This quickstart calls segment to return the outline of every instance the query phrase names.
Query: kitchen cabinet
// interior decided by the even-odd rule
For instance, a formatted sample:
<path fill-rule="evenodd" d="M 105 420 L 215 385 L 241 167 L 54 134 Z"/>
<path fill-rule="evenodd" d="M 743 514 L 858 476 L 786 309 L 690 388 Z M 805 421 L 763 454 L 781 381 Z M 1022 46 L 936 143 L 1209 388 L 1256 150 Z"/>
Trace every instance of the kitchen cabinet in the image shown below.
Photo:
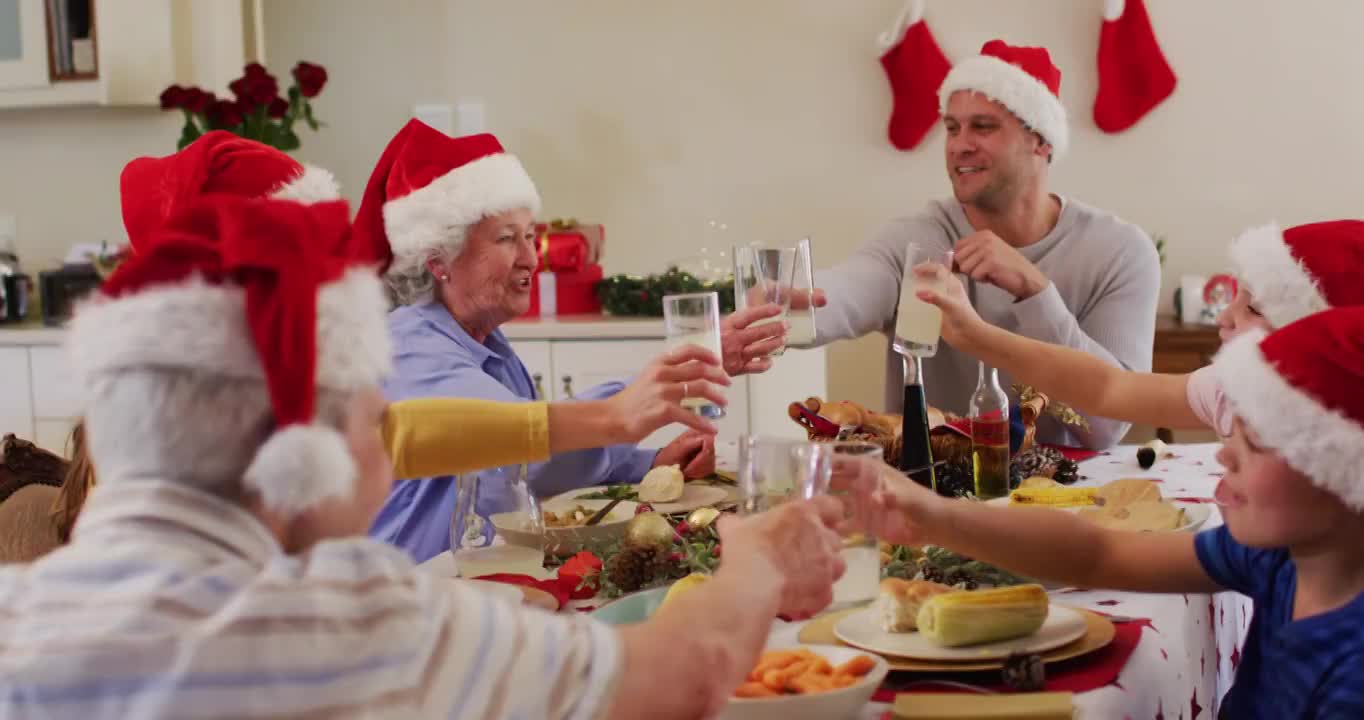
<path fill-rule="evenodd" d="M 11 433 L 21 438 L 32 441 L 34 434 L 31 388 L 30 384 L 29 349 L 20 345 L 19 347 L 0 347 L 0 436 Z"/>
<path fill-rule="evenodd" d="M 91 37 L 78 43 L 73 53 L 86 55 L 92 69 L 77 71 L 62 68 L 53 51 L 46 0 L 0 0 L 0 109 L 71 105 L 98 106 L 157 106 L 162 89 L 172 84 L 196 85 L 222 96 L 228 94 L 227 86 L 250 61 L 264 61 L 262 0 L 91 0 Z M 61 0 L 75 6 L 75 0 Z"/>
<path fill-rule="evenodd" d="M 568 400 L 584 390 L 600 383 L 629 380 L 666 349 L 661 319 L 616 319 L 597 316 L 551 320 L 520 320 L 501 327 L 547 400 Z M 0 433 L 11 432 L 34 441 L 52 452 L 64 453 L 70 429 L 80 416 L 82 398 L 76 386 L 62 344 L 63 330 L 52 328 L 33 329 L 0 329 Z M 727 393 L 729 401 L 726 417 L 717 422 L 723 438 L 731 440 L 746 434 L 804 439 L 804 432 L 787 417 L 786 404 L 813 395 L 826 397 L 825 350 L 789 350 L 775 360 L 774 367 L 765 374 L 735 378 Z M 681 427 L 665 427 L 639 444 L 652 448 L 662 447 L 684 431 Z"/>

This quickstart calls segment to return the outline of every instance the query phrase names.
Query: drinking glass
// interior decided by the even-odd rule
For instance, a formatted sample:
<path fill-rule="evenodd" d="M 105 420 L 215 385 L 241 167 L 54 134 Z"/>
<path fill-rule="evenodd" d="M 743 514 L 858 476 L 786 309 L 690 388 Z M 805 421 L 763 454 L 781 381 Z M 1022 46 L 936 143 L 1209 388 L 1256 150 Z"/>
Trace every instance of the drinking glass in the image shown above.
<path fill-rule="evenodd" d="M 511 565 L 543 566 L 544 525 L 538 502 L 528 484 L 528 465 L 522 464 L 456 475 L 456 504 L 450 527 L 450 545 L 458 573 L 465 577 L 475 577 Z M 516 542 L 510 545 L 498 536 L 499 529 L 516 532 Z M 479 508 L 480 494 L 492 497 L 498 508 Z"/>
<path fill-rule="evenodd" d="M 750 246 L 740 246 L 733 249 L 735 269 L 735 309 L 774 303 L 781 309 L 778 315 L 755 322 L 754 325 L 785 321 L 789 311 L 796 259 L 796 248 L 773 248 Z M 784 345 L 771 352 L 769 356 L 780 356 L 785 350 Z"/>
<path fill-rule="evenodd" d="M 860 486 L 860 492 L 868 492 L 878 481 L 883 451 L 879 445 L 863 442 L 809 442 L 746 436 L 740 439 L 739 476 L 740 514 L 752 514 L 768 510 L 795 499 L 809 499 L 821 494 L 845 495 Z M 880 557 L 876 539 L 870 528 L 869 518 L 859 511 L 861 503 L 849 502 L 844 504 L 848 514 L 841 530 L 844 538 L 842 554 L 848 570 L 834 585 L 834 598 L 831 608 L 841 608 L 869 601 L 877 596 L 880 577 Z"/>
<path fill-rule="evenodd" d="M 786 343 L 789 348 L 810 348 L 815 346 L 817 340 L 815 310 L 813 301 L 814 285 L 811 240 L 807 237 L 802 239 L 796 244 L 792 286 L 793 296 L 793 305 L 788 312 L 789 326 Z M 795 297 L 803 296 L 802 307 L 795 307 Z"/>
<path fill-rule="evenodd" d="M 941 280 L 921 278 L 914 273 L 914 267 L 927 263 L 939 264 L 951 270 L 954 252 L 933 247 L 920 246 L 910 243 L 907 247 L 903 278 L 896 319 L 896 329 L 893 347 L 898 353 L 920 357 L 931 357 L 936 354 L 941 332 L 941 310 L 937 307 L 918 299 L 915 293 L 919 289 L 927 289 L 939 293 L 945 291 Z"/>
<path fill-rule="evenodd" d="M 709 350 L 718 357 L 722 357 L 721 334 L 718 293 L 714 292 L 664 295 L 662 300 L 665 324 L 666 345 L 669 350 L 682 345 L 693 344 Z M 689 397 L 682 398 L 681 405 L 707 418 L 716 419 L 724 417 L 724 408 L 703 397 Z"/>

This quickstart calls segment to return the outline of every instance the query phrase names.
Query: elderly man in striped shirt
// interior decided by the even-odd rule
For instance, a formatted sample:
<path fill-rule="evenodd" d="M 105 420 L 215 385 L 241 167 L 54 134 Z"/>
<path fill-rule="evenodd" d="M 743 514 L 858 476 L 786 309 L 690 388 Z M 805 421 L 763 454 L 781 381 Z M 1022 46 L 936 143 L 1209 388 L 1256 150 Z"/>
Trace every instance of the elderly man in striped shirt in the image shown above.
<path fill-rule="evenodd" d="M 823 498 L 721 525 L 728 553 L 713 581 L 670 604 L 648 622 L 620 631 L 581 617 L 558 616 L 516 606 L 417 572 L 402 552 L 362 537 L 393 481 L 378 429 L 384 404 L 376 386 L 390 365 L 382 289 L 365 252 L 350 247 L 347 206 L 217 197 L 196 202 L 113 275 L 74 319 L 67 337 L 73 366 L 87 398 L 86 420 L 91 457 L 102 476 L 68 545 L 31 565 L 0 569 L 0 707 L 6 717 L 417 717 L 506 718 L 695 717 L 714 713 L 756 657 L 775 614 L 807 615 L 829 602 L 832 582 L 842 570 L 834 526 L 844 512 L 835 499 Z"/>

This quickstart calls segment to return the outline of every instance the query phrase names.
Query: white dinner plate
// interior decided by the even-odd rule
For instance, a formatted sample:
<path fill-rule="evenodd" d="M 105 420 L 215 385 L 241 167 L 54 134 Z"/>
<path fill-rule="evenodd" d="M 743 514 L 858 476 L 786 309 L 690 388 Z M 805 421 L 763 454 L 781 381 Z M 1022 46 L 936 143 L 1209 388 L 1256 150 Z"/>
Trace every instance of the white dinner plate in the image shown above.
<path fill-rule="evenodd" d="M 647 503 L 655 511 L 665 514 L 683 513 L 702 507 L 710 506 L 725 502 L 730 497 L 724 487 L 693 482 L 689 482 L 684 484 L 684 491 L 680 498 L 671 502 Z M 578 497 L 600 491 L 604 488 L 581 488 L 554 497 L 550 502 L 565 504 L 570 507 L 575 503 L 581 502 Z"/>
<path fill-rule="evenodd" d="M 1078 611 L 1066 607 L 1051 605 L 1047 618 L 1040 629 L 1031 635 L 1010 640 L 960 647 L 943 647 L 932 642 L 918 632 L 890 633 L 882 629 L 879 610 L 874 606 L 843 618 L 833 627 L 836 637 L 849 645 L 880 654 L 914 659 L 944 661 L 975 661 L 1007 658 L 1011 653 L 1040 653 L 1065 645 L 1083 636 L 1087 630 L 1087 621 Z"/>

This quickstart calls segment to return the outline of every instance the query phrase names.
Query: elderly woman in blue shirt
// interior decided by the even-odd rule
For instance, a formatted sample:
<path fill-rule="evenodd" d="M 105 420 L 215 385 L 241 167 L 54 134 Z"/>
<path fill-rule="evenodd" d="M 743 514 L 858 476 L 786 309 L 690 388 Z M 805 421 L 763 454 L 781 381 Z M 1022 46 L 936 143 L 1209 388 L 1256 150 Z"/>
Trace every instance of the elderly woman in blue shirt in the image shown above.
<path fill-rule="evenodd" d="M 541 205 L 537 190 L 516 157 L 504 151 L 492 134 L 451 138 L 415 120 L 408 123 L 388 145 L 371 178 L 356 219 L 356 233 L 385 234 L 395 257 L 385 279 L 398 306 L 389 316 L 389 331 L 395 347 L 395 370 L 384 389 L 389 400 L 439 396 L 510 400 L 537 400 L 530 374 L 498 327 L 528 311 L 532 278 L 536 265 L 534 218 Z M 690 431 L 659 451 L 627 444 L 560 454 L 528 468 L 529 488 L 543 497 L 594 484 L 638 482 L 651 467 L 678 464 L 689 478 L 707 475 L 714 469 L 713 434 Z M 446 476 L 396 484 L 370 534 L 406 549 L 419 563 L 450 548 L 450 523 L 456 507 L 456 478 Z M 725 367 L 731 373 L 764 369 L 766 353 L 781 343 L 781 323 L 745 327 L 769 311 L 761 307 L 740 329 L 729 319 Z M 479 516 L 513 509 L 512 486 L 518 466 L 484 471 L 475 507 Z M 621 391 L 622 383 L 609 383 L 578 394 L 581 399 L 599 399 Z M 720 389 L 702 381 L 686 387 L 690 395 L 721 398 Z M 714 429 L 698 419 L 695 427 Z"/>

